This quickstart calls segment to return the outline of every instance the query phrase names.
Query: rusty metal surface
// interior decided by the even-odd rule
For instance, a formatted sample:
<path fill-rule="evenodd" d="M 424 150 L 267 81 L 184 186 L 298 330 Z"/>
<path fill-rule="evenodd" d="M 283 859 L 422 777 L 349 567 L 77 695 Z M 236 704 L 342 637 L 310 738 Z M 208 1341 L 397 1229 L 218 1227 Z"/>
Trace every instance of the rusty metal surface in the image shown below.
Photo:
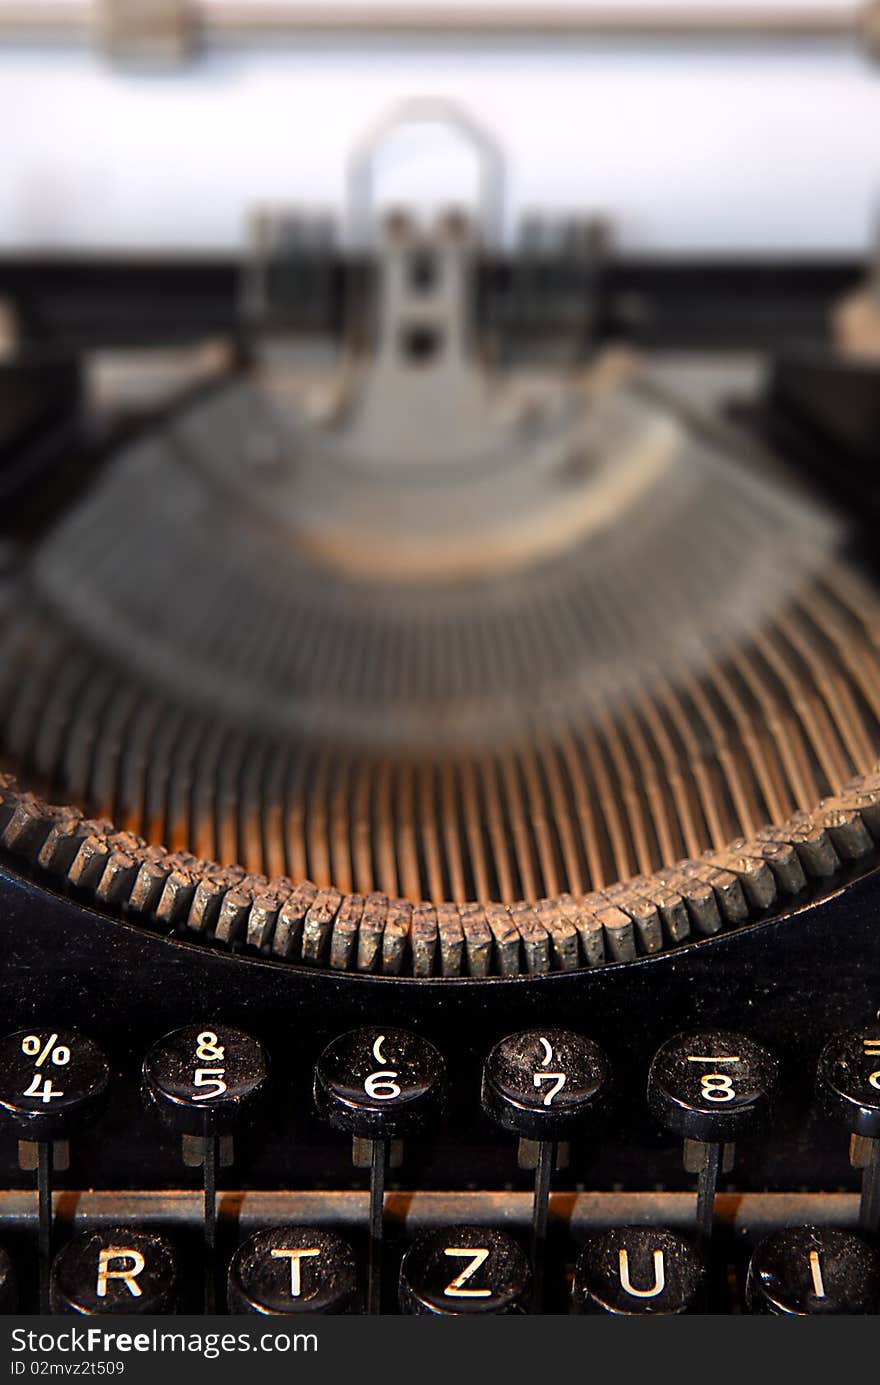
<path fill-rule="evenodd" d="M 285 878 L 272 879 L 199 860 L 187 852 L 170 852 L 63 807 L 54 807 L 18 787 L 11 775 L 0 775 L 0 846 L 92 893 L 97 904 L 110 904 L 147 923 L 176 927 L 192 938 L 254 948 L 279 960 L 386 975 L 471 976 L 534 974 L 625 961 L 745 923 L 793 900 L 809 880 L 830 886 L 838 876 L 874 862 L 880 826 L 880 765 L 828 798 L 748 841 L 677 864 L 675 868 L 592 892 L 501 904 L 413 903 L 374 892 L 364 897 Z"/>
<path fill-rule="evenodd" d="M 552 1192 L 549 1204 L 550 1226 L 563 1227 L 574 1236 L 607 1228 L 641 1224 L 690 1231 L 694 1220 L 695 1196 L 680 1192 L 628 1192 L 622 1193 Z M 532 1215 L 532 1193 L 499 1191 L 435 1192 L 389 1190 L 384 1201 L 387 1223 L 409 1232 L 438 1226 L 462 1224 L 529 1229 Z M 780 1227 L 813 1224 L 855 1229 L 858 1224 L 859 1196 L 854 1193 L 720 1193 L 715 1198 L 716 1229 L 756 1238 Z M 357 1191 L 252 1191 L 224 1190 L 218 1195 L 218 1217 L 237 1224 L 242 1233 L 266 1224 L 363 1226 L 368 1212 L 368 1193 Z M 202 1214 L 201 1193 L 183 1190 L 110 1192 L 62 1190 L 53 1195 L 57 1222 L 75 1227 L 84 1224 L 184 1224 L 198 1228 Z M 0 1228 L 35 1216 L 33 1193 L 4 1191 L 0 1193 Z"/>
<path fill-rule="evenodd" d="M 307 423 L 291 370 L 264 363 L 184 409 L 113 459 L 99 482 L 21 562 L 0 575 L 0 745 L 9 774 L 0 781 L 0 847 L 109 912 L 203 942 L 331 970 L 432 977 L 536 974 L 627 962 L 766 917 L 873 864 L 880 832 L 880 594 L 845 556 L 847 534 L 772 460 L 694 412 L 627 357 L 547 380 L 493 379 L 466 336 L 465 257 L 473 245 L 446 226 L 434 248 L 442 286 L 427 294 L 413 282 L 409 240 L 388 250 L 380 347 L 336 422 Z M 400 341 L 414 321 L 440 334 L 433 360 L 412 362 Z M 521 388 L 539 410 L 509 408 Z M 274 465 L 253 471 L 254 448 Z"/>

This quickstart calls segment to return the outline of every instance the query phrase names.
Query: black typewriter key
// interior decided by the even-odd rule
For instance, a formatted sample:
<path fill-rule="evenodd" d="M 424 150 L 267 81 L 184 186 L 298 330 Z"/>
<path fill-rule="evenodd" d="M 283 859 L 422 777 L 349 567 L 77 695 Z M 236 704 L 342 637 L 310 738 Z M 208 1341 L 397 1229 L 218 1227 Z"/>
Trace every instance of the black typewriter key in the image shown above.
<path fill-rule="evenodd" d="M 335 1128 L 352 1136 L 354 1164 L 370 1168 L 370 1231 L 367 1296 L 368 1311 L 376 1314 L 380 1310 L 385 1171 L 393 1147 L 397 1162 L 397 1141 L 428 1128 L 439 1116 L 444 1098 L 445 1062 L 437 1050 L 420 1036 L 394 1028 L 364 1028 L 349 1032 L 330 1043 L 317 1062 L 314 1080 L 314 1099 L 319 1114 Z"/>
<path fill-rule="evenodd" d="M 772 1054 L 745 1036 L 731 1031 L 709 1030 L 680 1034 L 663 1045 L 652 1062 L 648 1080 L 648 1104 L 653 1115 L 666 1129 L 684 1137 L 684 1168 L 698 1175 L 697 1227 L 700 1238 L 711 1234 L 715 1193 L 720 1171 L 728 1172 L 732 1166 L 736 1139 L 760 1131 L 767 1123 L 779 1077 L 779 1064 Z"/>
<path fill-rule="evenodd" d="M 875 1232 L 880 1224 L 880 1024 L 874 1024 L 836 1036 L 824 1048 L 818 1065 L 817 1086 L 820 1098 L 826 1110 L 850 1132 L 850 1159 L 853 1166 L 862 1170 L 860 1225 L 864 1232 Z"/>
<path fill-rule="evenodd" d="M 768 1315 L 854 1315 L 871 1314 L 880 1310 L 880 1256 L 858 1237 L 840 1230 L 811 1227 L 800 1227 L 778 1231 L 760 1243 L 751 1258 L 746 1279 L 746 1302 L 749 1313 Z"/>
<path fill-rule="evenodd" d="M 357 1269 L 352 1249 L 342 1238 L 331 1232 L 289 1225 L 259 1232 L 241 1245 L 234 1254 L 228 1271 L 228 1304 L 231 1312 L 237 1314 L 343 1314 L 352 1310 L 357 1292 Z"/>
<path fill-rule="evenodd" d="M 479 1227 L 453 1226 L 425 1234 L 406 1252 L 400 1269 L 399 1300 L 401 1309 L 405 1314 L 426 1315 L 519 1314 L 528 1312 L 531 1295 L 531 1274 L 527 1258 L 515 1241 L 502 1231 Z"/>
<path fill-rule="evenodd" d="M 127 1227 L 114 1227 L 87 1232 L 74 1238 L 56 1257 L 52 1266 L 50 1286 L 50 1311 L 61 1314 L 131 1314 L 144 1315 L 174 1312 L 177 1301 L 177 1271 L 173 1249 L 165 1237 L 155 1232 Z"/>
<path fill-rule="evenodd" d="M 71 1030 L 25 1029 L 6 1036 L 0 1042 L 0 1126 L 19 1139 L 19 1161 L 22 1167 L 36 1169 L 38 1210 L 38 1253 L 41 1311 L 48 1311 L 49 1270 L 51 1254 L 53 1171 L 68 1164 L 66 1142 L 84 1126 L 98 1117 L 105 1106 L 110 1076 L 106 1058 L 94 1042 Z"/>
<path fill-rule="evenodd" d="M 338 1037 L 323 1051 L 316 1066 L 314 1088 L 317 1110 L 333 1127 L 361 1139 L 386 1140 L 402 1138 L 422 1130 L 436 1118 L 442 1102 L 446 1063 L 433 1045 L 419 1036 L 399 1029 L 362 1028 Z"/>
<path fill-rule="evenodd" d="M 644 1226 L 632 1226 L 612 1229 L 590 1236 L 577 1260 L 573 1288 L 574 1311 L 585 1313 L 624 1315 L 672 1315 L 699 1312 L 704 1307 L 706 1287 L 705 1269 L 699 1254 L 687 1241 L 669 1230 Z"/>
<path fill-rule="evenodd" d="M 505 1038 L 490 1052 L 483 1069 L 482 1102 L 487 1114 L 500 1127 L 525 1139 L 538 1142 L 566 1140 L 594 1126 L 607 1094 L 610 1071 L 606 1057 L 597 1045 L 577 1034 L 550 1027 L 523 1032 Z"/>
<path fill-rule="evenodd" d="M 0 1246 L 0 1314 L 10 1314 L 16 1312 L 18 1305 L 17 1279 L 14 1268 L 9 1256 L 4 1249 Z"/>
<path fill-rule="evenodd" d="M 191 1025 L 172 1032 L 153 1045 L 144 1060 L 142 1088 L 146 1105 L 154 1109 L 168 1126 L 182 1135 L 184 1161 L 202 1165 L 204 1199 L 205 1293 L 206 1311 L 213 1312 L 215 1301 L 216 1206 L 217 1170 L 222 1151 L 224 1163 L 232 1163 L 232 1133 L 253 1116 L 267 1090 L 268 1068 L 264 1049 L 256 1038 L 240 1030 L 226 1026 Z"/>
<path fill-rule="evenodd" d="M 611 1071 L 604 1053 L 591 1041 L 575 1033 L 553 1028 L 524 1031 L 504 1038 L 492 1049 L 483 1068 L 481 1097 L 484 1111 L 498 1127 L 519 1137 L 519 1166 L 535 1170 L 532 1227 L 533 1310 L 540 1308 L 550 1184 L 560 1146 L 575 1136 L 596 1131 L 605 1107 Z"/>
<path fill-rule="evenodd" d="M 224 1026 L 192 1025 L 172 1032 L 153 1045 L 146 1057 L 143 1070 L 144 1095 L 169 1126 L 183 1134 L 206 1137 L 230 1134 L 250 1115 L 265 1092 L 268 1074 L 265 1052 L 259 1040 L 241 1030 Z"/>
<path fill-rule="evenodd" d="M 67 1139 L 101 1112 L 105 1103 L 109 1081 L 109 1068 L 103 1053 L 92 1041 L 73 1031 L 21 1030 L 0 1040 L 0 1121 L 25 1141 L 57 1141 Z"/>

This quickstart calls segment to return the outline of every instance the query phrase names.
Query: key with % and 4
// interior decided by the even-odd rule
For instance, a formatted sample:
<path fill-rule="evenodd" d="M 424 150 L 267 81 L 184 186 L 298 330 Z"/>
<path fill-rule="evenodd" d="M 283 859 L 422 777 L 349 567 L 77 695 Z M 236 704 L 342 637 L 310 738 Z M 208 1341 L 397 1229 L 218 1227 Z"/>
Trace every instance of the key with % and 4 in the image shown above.
<path fill-rule="evenodd" d="M 63 1068 L 70 1064 L 71 1050 L 67 1045 L 59 1042 L 59 1035 L 53 1032 L 45 1042 L 41 1036 L 33 1034 L 26 1035 L 22 1041 L 21 1048 L 24 1055 L 34 1059 L 34 1068 L 40 1070 L 48 1060 L 56 1067 Z M 63 1097 L 64 1093 L 53 1087 L 52 1078 L 35 1071 L 31 1082 L 25 1090 L 24 1095 L 38 1097 L 45 1103 L 49 1103 L 53 1098 L 58 1099 Z"/>
<path fill-rule="evenodd" d="M 12 1126 L 20 1139 L 58 1141 L 68 1139 L 81 1125 L 89 1122 L 103 1106 L 109 1080 L 109 1070 L 106 1058 L 94 1042 L 83 1035 L 60 1028 L 42 1031 L 35 1028 L 22 1030 L 0 1039 L 0 1125 Z"/>
<path fill-rule="evenodd" d="M 103 1111 L 109 1083 L 109 1065 L 98 1046 L 83 1035 L 62 1029 L 43 1032 L 27 1029 L 0 1038 L 0 1129 L 14 1135 L 19 1141 L 19 1164 L 37 1174 L 39 1294 L 41 1312 L 48 1309 L 48 1272 L 51 1253 L 53 1171 L 67 1167 L 67 1141 Z"/>

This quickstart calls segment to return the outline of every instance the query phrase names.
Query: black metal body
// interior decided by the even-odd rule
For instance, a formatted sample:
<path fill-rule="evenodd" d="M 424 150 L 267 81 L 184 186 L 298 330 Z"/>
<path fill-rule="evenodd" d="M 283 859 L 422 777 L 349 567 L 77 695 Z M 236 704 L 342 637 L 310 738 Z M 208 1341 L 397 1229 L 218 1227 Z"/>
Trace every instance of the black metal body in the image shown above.
<path fill-rule="evenodd" d="M 605 253 L 585 262 L 558 257 L 486 257 L 479 266 L 476 288 L 478 323 L 501 333 L 520 351 L 524 332 L 539 353 L 548 335 L 584 326 L 592 335 L 644 345 L 704 349 L 774 349 L 785 343 L 825 340 L 830 307 L 864 277 L 864 266 L 853 260 L 760 259 L 638 259 Z M 0 294 L 16 304 L 27 340 L 47 341 L 74 351 L 99 346 L 179 342 L 242 331 L 241 262 L 230 257 L 50 258 L 0 258 Z M 363 299 L 370 273 L 367 262 L 328 257 L 320 258 L 322 295 L 304 291 L 315 278 L 315 256 L 289 265 L 291 285 L 303 284 L 303 294 L 291 290 L 289 327 L 340 334 Z"/>
<path fill-rule="evenodd" d="M 198 1189 L 203 1171 L 183 1166 L 180 1139 L 142 1108 L 140 1072 L 145 1051 L 163 1033 L 191 1023 L 236 1025 L 260 1038 L 269 1053 L 273 1098 L 235 1142 L 235 1165 L 220 1170 L 221 1186 L 253 1190 L 312 1189 L 327 1196 L 317 1223 L 349 1228 L 350 1190 L 366 1188 L 366 1172 L 352 1166 L 350 1141 L 316 1118 L 311 1091 L 315 1060 L 330 1039 L 360 1024 L 410 1028 L 433 1042 L 448 1061 L 450 1096 L 445 1126 L 435 1135 L 407 1142 L 402 1165 L 389 1170 L 390 1204 L 401 1190 L 435 1190 L 479 1190 L 488 1224 L 522 1214 L 534 1174 L 517 1169 L 515 1138 L 502 1135 L 480 1111 L 480 1080 L 484 1058 L 494 1043 L 511 1032 L 545 1025 L 575 1029 L 599 1043 L 612 1063 L 614 1088 L 602 1136 L 573 1146 L 570 1165 L 553 1178 L 556 1190 L 603 1189 L 611 1206 L 620 1191 L 646 1195 L 653 1218 L 682 1226 L 678 1189 L 694 1189 L 694 1178 L 683 1170 L 681 1145 L 649 1113 L 645 1099 L 648 1068 L 657 1048 L 680 1029 L 736 1028 L 769 1047 L 782 1061 L 781 1097 L 764 1136 L 738 1149 L 735 1167 L 720 1186 L 745 1192 L 763 1229 L 772 1218 L 761 1192 L 814 1194 L 838 1215 L 840 1188 L 856 1192 L 860 1177 L 847 1163 L 847 1132 L 820 1113 L 813 1090 L 817 1056 L 830 1035 L 880 1016 L 880 865 L 777 918 L 628 964 L 507 980 L 414 980 L 332 973 L 199 945 L 105 915 L 0 861 L 0 1009 L 7 1032 L 29 1025 L 78 1028 L 105 1048 L 113 1074 L 109 1104 L 101 1121 L 71 1144 L 69 1169 L 57 1175 L 59 1189 L 155 1190 L 158 1221 L 167 1218 L 190 1241 L 193 1268 L 200 1251 L 198 1215 L 180 1215 L 168 1189 Z M 648 346 L 764 349 L 795 338 L 822 341 L 830 304 L 859 277 L 858 265 L 658 265 L 612 262 L 591 269 L 590 331 Z M 241 334 L 235 264 L 0 263 L 0 289 L 17 303 L 29 340 L 55 350 L 195 339 L 209 332 Z M 478 293 L 485 322 L 503 333 L 521 333 L 525 322 L 507 309 L 541 301 L 541 293 L 511 294 L 512 265 L 485 266 Z M 324 278 L 329 292 L 313 325 L 336 333 L 342 329 L 346 278 L 338 265 Z M 12 1209 L 1 1234 L 27 1279 L 33 1227 Z M 0 1145 L 0 1187 L 11 1191 L 35 1186 L 11 1138 Z M 46 437 L 55 435 L 53 420 L 78 425 L 75 390 L 48 400 Z M 537 343 L 561 324 L 538 314 L 525 323 Z M 20 490 L 46 500 L 42 467 L 36 464 Z M 76 1214 L 76 1192 L 58 1204 L 63 1224 Z M 25 508 L 6 516 L 13 531 L 31 523 Z M 551 1212 L 551 1239 L 561 1236 L 558 1205 Z M 241 1238 L 227 1226 L 227 1253 Z"/>
<path fill-rule="evenodd" d="M 782 1095 L 768 1134 L 755 1149 L 743 1146 L 731 1181 L 738 1187 L 783 1189 L 856 1187 L 846 1159 L 847 1137 L 817 1111 L 811 1088 L 821 1044 L 836 1030 L 870 1021 L 880 1009 L 880 871 L 783 917 L 629 964 L 595 970 L 507 980 L 413 980 L 334 974 L 201 947 L 102 916 L 4 868 L 0 874 L 0 1006 L 10 1030 L 30 1023 L 78 1028 L 103 1045 L 116 1075 L 106 1117 L 71 1150 L 70 1185 L 102 1188 L 181 1186 L 180 1143 L 141 1108 L 139 1072 L 144 1053 L 154 1039 L 181 1024 L 224 1021 L 252 1031 L 268 1048 L 275 1096 L 268 1113 L 239 1138 L 234 1184 L 251 1188 L 359 1187 L 363 1178 L 351 1168 L 348 1142 L 315 1119 L 310 1091 L 315 1061 L 326 1042 L 347 1029 L 364 1023 L 399 1025 L 427 1036 L 448 1057 L 451 1097 L 445 1132 L 412 1147 L 394 1177 L 402 1186 L 428 1188 L 502 1187 L 517 1179 L 514 1144 L 501 1138 L 480 1112 L 480 1076 L 484 1054 L 506 1032 L 543 1024 L 565 1025 L 597 1039 L 612 1060 L 614 1096 L 607 1130 L 596 1148 L 576 1150 L 561 1186 L 690 1187 L 674 1138 L 664 1134 L 646 1111 L 645 1092 L 649 1062 L 660 1043 L 684 1027 L 736 1027 L 768 1045 L 783 1062 Z M 30 1186 L 30 1177 L 17 1169 L 14 1147 L 0 1150 L 4 1186 Z"/>

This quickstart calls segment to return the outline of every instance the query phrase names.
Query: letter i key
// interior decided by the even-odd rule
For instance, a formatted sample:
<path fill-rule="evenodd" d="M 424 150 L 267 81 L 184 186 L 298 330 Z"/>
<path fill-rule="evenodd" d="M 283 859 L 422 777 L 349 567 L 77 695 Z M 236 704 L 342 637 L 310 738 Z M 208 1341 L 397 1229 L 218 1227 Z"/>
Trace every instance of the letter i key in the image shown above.
<path fill-rule="evenodd" d="M 100 1114 L 105 1104 L 109 1081 L 109 1067 L 101 1050 L 90 1040 L 72 1030 L 45 1030 L 36 1027 L 15 1032 L 0 1040 L 0 1125 L 18 1136 L 20 1167 L 37 1171 L 39 1296 L 40 1312 L 49 1312 L 49 1279 L 51 1252 L 53 1172 L 67 1167 L 69 1139 Z"/>
<path fill-rule="evenodd" d="M 205 1312 L 214 1313 L 216 1304 L 216 1202 L 218 1162 L 231 1163 L 233 1158 L 232 1135 L 252 1116 L 265 1093 L 269 1072 L 263 1047 L 255 1037 L 232 1027 L 192 1025 L 171 1032 L 151 1047 L 144 1061 L 142 1090 L 146 1106 L 154 1108 L 166 1125 L 181 1134 L 184 1163 L 201 1165 L 203 1172 L 205 1276 Z"/>

